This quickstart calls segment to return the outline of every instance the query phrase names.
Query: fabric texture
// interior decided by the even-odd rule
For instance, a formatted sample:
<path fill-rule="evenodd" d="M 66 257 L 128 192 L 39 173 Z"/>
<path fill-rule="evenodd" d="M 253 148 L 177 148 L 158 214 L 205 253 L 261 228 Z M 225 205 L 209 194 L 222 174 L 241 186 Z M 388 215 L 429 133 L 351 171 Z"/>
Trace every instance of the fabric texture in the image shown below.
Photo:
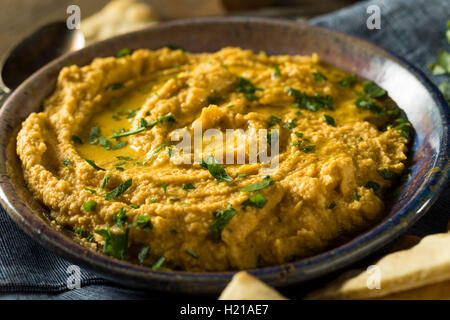
<path fill-rule="evenodd" d="M 433 62 L 439 49 L 449 47 L 445 37 L 446 22 L 450 15 L 450 0 L 380 0 L 363 2 L 336 12 L 312 19 L 309 23 L 340 31 L 367 39 L 405 58 L 418 67 L 437 84 L 444 81 L 444 76 L 433 76 L 426 67 L 429 63 Z M 7 215 L 0 207 L 0 298 L 7 299 L 153 299 L 170 295 L 152 292 L 146 292 L 125 288 L 105 280 L 98 275 L 86 269 L 81 269 L 81 288 L 72 290 L 67 289 L 67 280 L 69 276 L 67 269 L 72 263 L 43 248 L 22 231 Z M 450 218 L 450 190 L 448 186 L 429 212 L 407 233 L 421 236 L 444 231 Z M 366 26 L 366 20 L 370 14 L 366 11 L 369 5 L 377 5 L 381 10 L 381 30 L 369 30 Z"/>

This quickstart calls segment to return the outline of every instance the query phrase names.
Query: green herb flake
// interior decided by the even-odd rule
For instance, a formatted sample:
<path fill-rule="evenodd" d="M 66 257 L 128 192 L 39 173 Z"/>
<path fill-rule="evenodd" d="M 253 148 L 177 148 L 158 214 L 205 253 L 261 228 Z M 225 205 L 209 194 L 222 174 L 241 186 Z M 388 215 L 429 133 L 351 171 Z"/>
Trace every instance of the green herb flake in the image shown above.
<path fill-rule="evenodd" d="M 122 48 L 124 49 L 121 49 L 117 55 L 117 58 L 120 58 L 130 55 L 131 52 L 130 49 L 126 48 Z"/>
<path fill-rule="evenodd" d="M 167 184 L 164 182 L 163 181 L 161 185 L 164 191 L 165 194 L 167 191 Z"/>
<path fill-rule="evenodd" d="M 110 178 L 110 174 L 108 172 L 103 179 L 101 183 L 100 189 L 101 188 L 103 191 L 105 187 L 108 182 L 109 182 Z"/>
<path fill-rule="evenodd" d="M 242 203 L 242 205 L 247 206 L 255 207 L 260 209 L 264 207 L 267 202 L 267 199 L 261 194 L 257 194 L 251 197 L 247 200 Z"/>
<path fill-rule="evenodd" d="M 74 228 L 73 226 L 73 232 L 78 235 L 82 238 L 86 238 L 88 237 L 88 233 L 85 229 L 81 228 L 75 226 Z"/>
<path fill-rule="evenodd" d="M 309 110 L 310 111 L 315 112 L 321 109 L 334 110 L 334 104 L 331 96 L 327 95 L 322 95 L 317 93 L 311 96 L 307 95 L 305 92 L 297 90 L 288 86 L 284 88 L 290 97 L 291 95 L 295 100 L 296 104 L 292 106 L 301 109 Z"/>
<path fill-rule="evenodd" d="M 241 77 L 238 81 L 238 85 L 237 86 L 236 91 L 240 93 L 244 93 L 247 100 L 254 101 L 258 100 L 258 98 L 253 94 L 260 88 L 255 88 L 253 84 L 247 79 Z"/>
<path fill-rule="evenodd" d="M 339 82 L 340 85 L 344 87 L 350 87 L 354 84 L 356 79 L 354 75 L 352 75 L 350 76 L 345 78 L 340 81 Z"/>
<path fill-rule="evenodd" d="M 326 123 L 332 126 L 335 126 L 335 122 L 334 118 L 328 115 L 325 114 L 323 115 Z"/>
<path fill-rule="evenodd" d="M 66 158 L 63 160 L 63 165 L 66 167 L 70 165 L 71 163 L 70 159 Z"/>
<path fill-rule="evenodd" d="M 95 211 L 95 210 L 97 206 L 97 202 L 93 201 L 87 201 L 89 202 L 84 202 L 82 205 L 84 210 L 87 212 L 91 212 Z"/>
<path fill-rule="evenodd" d="M 185 252 L 191 256 L 196 259 L 198 259 L 198 255 L 190 249 L 186 249 L 186 250 Z"/>
<path fill-rule="evenodd" d="M 353 197 L 356 201 L 360 201 L 361 196 L 356 193 L 358 192 L 354 191 L 353 193 Z"/>
<path fill-rule="evenodd" d="M 215 156 L 209 156 L 206 160 L 206 161 L 202 160 L 201 165 L 203 168 L 207 168 L 210 173 L 213 177 L 219 181 L 226 182 L 231 182 L 233 179 L 229 176 L 225 170 L 225 167 L 217 163 L 215 158 L 213 157 Z"/>
<path fill-rule="evenodd" d="M 269 127 L 273 126 L 281 122 L 282 120 L 282 119 L 272 115 L 269 118 Z"/>
<path fill-rule="evenodd" d="M 122 207 L 119 211 L 118 213 L 113 216 L 113 220 L 117 225 L 118 227 L 123 228 L 124 224 L 127 222 L 126 209 Z"/>
<path fill-rule="evenodd" d="M 102 136 L 100 136 L 99 139 L 99 145 L 106 149 L 106 150 L 110 150 L 111 148 L 111 142 L 106 138 Z"/>
<path fill-rule="evenodd" d="M 86 187 L 84 187 L 84 190 L 88 191 L 92 194 L 95 194 L 96 192 L 97 191 Z"/>
<path fill-rule="evenodd" d="M 307 146 L 302 149 L 303 152 L 305 153 L 309 153 L 315 150 L 316 146 L 314 145 L 309 145 L 311 146 Z"/>
<path fill-rule="evenodd" d="M 101 171 L 106 171 L 106 170 L 96 165 L 94 160 L 84 159 L 85 161 L 95 169 Z"/>
<path fill-rule="evenodd" d="M 113 83 L 111 87 L 111 90 L 119 90 L 124 88 L 124 85 L 121 83 Z"/>
<path fill-rule="evenodd" d="M 129 204 L 130 207 L 134 209 L 138 209 L 140 207 L 136 204 Z"/>
<path fill-rule="evenodd" d="M 335 203 L 334 201 L 330 203 L 328 207 L 329 210 L 330 208 L 330 210 L 334 208 L 336 205 L 336 201 Z"/>
<path fill-rule="evenodd" d="M 208 103 L 211 104 L 217 105 L 220 104 L 225 101 L 225 99 L 221 97 L 215 96 L 208 96 L 207 99 Z"/>
<path fill-rule="evenodd" d="M 327 79 L 322 73 L 318 72 L 314 72 L 313 74 L 314 78 L 314 81 L 319 82 L 321 82 L 327 80 Z"/>
<path fill-rule="evenodd" d="M 146 245 L 142 245 L 139 250 L 138 255 L 138 259 L 139 265 L 143 265 L 148 254 L 150 250 L 150 246 Z"/>
<path fill-rule="evenodd" d="M 364 91 L 368 97 L 375 98 L 379 98 L 387 94 L 387 91 L 381 88 L 377 85 L 374 83 L 370 81 L 366 81 L 363 83 L 363 87 Z"/>
<path fill-rule="evenodd" d="M 276 182 L 275 181 L 270 179 L 254 183 L 246 187 L 239 189 L 239 191 L 244 192 L 251 192 L 260 190 L 272 185 Z"/>
<path fill-rule="evenodd" d="M 90 133 L 88 139 L 88 143 L 91 144 L 97 144 L 99 139 L 100 133 L 100 131 L 97 125 L 96 125 L 91 128 Z"/>
<path fill-rule="evenodd" d="M 83 144 L 82 140 L 77 136 L 76 135 L 72 135 L 72 137 L 71 137 L 73 142 L 80 144 Z"/>
<path fill-rule="evenodd" d="M 129 143 L 126 141 L 122 141 L 124 142 L 121 142 L 111 147 L 112 150 L 117 150 L 122 148 L 126 146 Z"/>
<path fill-rule="evenodd" d="M 378 191 L 380 189 L 380 185 L 377 183 L 373 181 L 368 181 L 366 185 L 365 186 L 366 188 L 373 189 L 374 192 Z"/>
<path fill-rule="evenodd" d="M 125 156 L 116 156 L 117 159 L 120 160 L 130 161 L 133 160 L 131 157 Z"/>
<path fill-rule="evenodd" d="M 237 212 L 230 204 L 226 209 L 216 212 L 214 215 L 216 219 L 210 226 L 210 230 L 212 234 L 213 238 L 216 242 L 220 241 L 221 236 L 221 232 L 223 231 L 230 221 L 237 213 Z"/>
<path fill-rule="evenodd" d="M 272 77 L 275 78 L 280 78 L 281 76 L 281 72 L 279 66 L 280 65 L 270 65 L 269 68 L 273 68 L 274 70 L 272 74 Z"/>
<path fill-rule="evenodd" d="M 381 114 L 382 110 L 375 102 L 365 97 L 359 97 L 355 102 L 356 107 L 360 109 L 370 110 L 376 114 Z"/>
<path fill-rule="evenodd" d="M 155 270 L 159 270 L 162 266 L 165 261 L 165 257 L 163 256 L 162 256 L 153 264 L 152 269 Z"/>
<path fill-rule="evenodd" d="M 393 181 L 399 178 L 399 174 L 396 173 L 392 171 L 385 169 L 381 169 L 383 170 L 377 170 L 377 171 L 383 179 L 391 181 Z"/>
<path fill-rule="evenodd" d="M 192 183 L 188 183 L 184 185 L 183 185 L 182 189 L 185 190 L 195 189 L 195 187 Z"/>
<path fill-rule="evenodd" d="M 138 215 L 135 222 L 133 224 L 134 227 L 140 226 L 143 231 L 147 231 L 152 229 L 153 227 L 149 216 L 139 215 Z"/>
<path fill-rule="evenodd" d="M 128 245 L 128 229 L 124 232 L 115 234 L 111 232 L 107 224 L 107 229 L 95 230 L 94 232 L 98 234 L 104 238 L 105 242 L 103 252 L 108 255 L 114 257 L 118 259 L 123 260 L 126 254 L 127 249 Z"/>
<path fill-rule="evenodd" d="M 111 200 L 119 196 L 124 193 L 127 189 L 131 187 L 132 183 L 132 179 L 129 179 L 127 180 L 111 191 L 105 194 L 104 196 L 106 200 Z"/>
<path fill-rule="evenodd" d="M 154 203 L 158 201 L 158 198 L 152 198 L 151 200 L 150 198 L 150 203 Z"/>

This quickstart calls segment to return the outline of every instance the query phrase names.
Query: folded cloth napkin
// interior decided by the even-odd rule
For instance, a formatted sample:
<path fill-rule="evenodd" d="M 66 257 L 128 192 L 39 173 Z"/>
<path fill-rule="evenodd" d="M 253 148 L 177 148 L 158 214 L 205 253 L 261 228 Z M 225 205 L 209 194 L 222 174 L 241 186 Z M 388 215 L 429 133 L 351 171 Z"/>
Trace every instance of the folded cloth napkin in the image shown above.
<path fill-rule="evenodd" d="M 336 12 L 312 19 L 309 23 L 352 34 L 369 40 L 409 60 L 422 70 L 436 83 L 442 82 L 444 78 L 433 76 L 425 67 L 433 61 L 439 49 L 448 46 L 445 37 L 446 22 L 450 15 L 450 2 L 446 0 L 379 0 L 362 2 Z M 81 288 L 70 290 L 67 286 L 68 274 L 67 269 L 72 263 L 43 248 L 24 233 L 13 223 L 2 208 L 0 208 L 0 298 L 7 299 L 144 299 L 161 298 L 161 294 L 128 289 L 105 280 L 98 275 L 86 269 L 81 269 Z M 444 231 L 450 218 L 450 190 L 447 188 L 428 213 L 408 233 L 422 236 L 431 233 Z M 366 10 L 369 5 L 377 5 L 381 10 L 381 29 L 369 30 L 366 26 L 366 20 L 369 15 Z"/>

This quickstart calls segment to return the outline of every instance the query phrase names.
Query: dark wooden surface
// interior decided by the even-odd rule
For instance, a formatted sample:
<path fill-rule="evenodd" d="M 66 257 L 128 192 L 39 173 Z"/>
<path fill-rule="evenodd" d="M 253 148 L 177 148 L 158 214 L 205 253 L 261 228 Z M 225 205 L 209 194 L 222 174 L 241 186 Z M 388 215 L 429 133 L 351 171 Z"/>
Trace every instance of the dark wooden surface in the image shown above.
<path fill-rule="evenodd" d="M 1 7 L 0 12 L 0 58 L 5 53 L 7 49 L 35 30 L 40 26 L 50 22 L 67 18 L 66 10 L 69 5 L 75 4 L 81 7 L 81 19 L 84 19 L 102 8 L 110 0 L 0 0 Z M 239 13 L 235 12 L 232 14 L 243 15 L 268 16 L 287 17 L 300 16 L 309 17 L 338 9 L 351 4 L 357 0 L 277 0 L 273 2 L 282 7 L 276 8 L 264 8 L 260 10 L 248 11 Z M 286 8 L 286 6 L 295 6 L 295 8 Z"/>
<path fill-rule="evenodd" d="M 88 16 L 102 8 L 110 0 L 1 0 L 0 19 L 0 56 L 2 56 L 8 48 L 21 39 L 32 32 L 40 26 L 46 23 L 58 20 L 63 20 L 67 17 L 66 8 L 71 4 L 79 5 L 81 9 L 81 18 Z"/>

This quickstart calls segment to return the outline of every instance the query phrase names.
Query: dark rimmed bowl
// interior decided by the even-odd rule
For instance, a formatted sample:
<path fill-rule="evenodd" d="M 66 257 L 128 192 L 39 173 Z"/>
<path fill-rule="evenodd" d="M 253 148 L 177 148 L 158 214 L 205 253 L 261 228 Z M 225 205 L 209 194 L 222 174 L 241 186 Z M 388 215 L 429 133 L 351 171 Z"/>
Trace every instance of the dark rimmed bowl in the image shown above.
<path fill-rule="evenodd" d="M 183 47 L 192 52 L 215 51 L 225 46 L 235 46 L 276 54 L 305 54 L 318 53 L 322 60 L 344 70 L 374 81 L 389 91 L 390 96 L 406 113 L 417 133 L 412 148 L 412 160 L 411 175 L 399 188 L 397 197 L 386 217 L 372 228 L 343 245 L 316 256 L 283 265 L 251 270 L 249 272 L 271 285 L 280 287 L 319 277 L 360 260 L 395 239 L 422 216 L 436 199 L 444 187 L 448 176 L 448 141 L 449 109 L 441 93 L 421 72 L 401 58 L 365 41 L 337 32 L 293 22 L 255 18 L 212 18 L 166 23 L 140 31 L 116 37 L 64 56 L 45 66 L 24 82 L 8 99 L 0 112 L 0 201 L 14 221 L 32 237 L 46 247 L 73 262 L 93 270 L 112 280 L 131 287 L 178 292 L 205 293 L 216 293 L 223 289 L 235 272 L 200 273 L 155 271 L 110 258 L 100 253 L 89 250 L 82 246 L 68 233 L 56 229 L 46 217 L 47 208 L 34 199 L 24 184 L 19 162 L 14 150 L 16 129 L 30 113 L 41 110 L 43 100 L 53 92 L 58 73 L 62 67 L 73 64 L 88 65 L 94 57 L 114 56 L 123 48 L 137 49 L 146 48 L 154 49 L 173 44 Z"/>

